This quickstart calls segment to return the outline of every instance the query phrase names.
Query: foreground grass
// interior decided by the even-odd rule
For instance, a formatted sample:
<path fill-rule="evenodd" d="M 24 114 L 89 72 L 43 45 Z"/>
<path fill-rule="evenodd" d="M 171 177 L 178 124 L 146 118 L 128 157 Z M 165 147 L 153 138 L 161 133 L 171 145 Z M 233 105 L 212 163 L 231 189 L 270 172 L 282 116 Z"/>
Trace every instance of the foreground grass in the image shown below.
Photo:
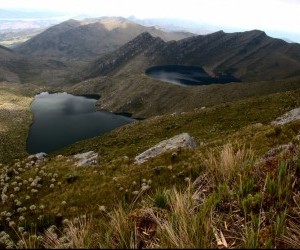
<path fill-rule="evenodd" d="M 91 208 L 94 197 L 84 201 L 84 205 L 89 207 L 72 215 L 72 199 L 65 196 L 71 184 L 64 180 L 59 172 L 51 173 L 47 162 L 30 166 L 31 163 L 17 163 L 26 165 L 24 171 L 19 168 L 20 174 L 15 174 L 8 182 L 8 199 L 1 211 L 1 225 L 9 236 L 5 235 L 0 241 L 3 246 L 10 243 L 13 247 L 21 248 L 166 248 L 282 248 L 299 247 L 298 235 L 299 231 L 299 162 L 298 158 L 299 140 L 296 139 L 285 147 L 273 150 L 258 160 L 252 150 L 227 144 L 202 156 L 203 163 L 197 177 L 185 177 L 183 183 L 177 183 L 169 186 L 155 184 L 156 179 L 141 181 L 144 183 L 136 194 L 127 200 L 119 199 L 127 194 L 122 192 L 118 200 L 111 206 L 96 204 Z M 42 180 L 37 182 L 39 186 L 32 185 L 28 179 L 30 171 L 34 171 Z M 28 180 L 28 187 L 39 190 L 26 200 L 23 195 L 30 193 L 24 180 Z M 47 200 L 54 192 L 56 197 L 50 199 L 53 204 L 47 204 Z M 14 179 L 24 185 L 13 184 Z M 78 186 L 82 180 L 73 180 Z M 56 186 L 49 190 L 50 183 Z M 15 199 L 23 204 L 17 205 Z M 76 200 L 76 191 L 72 198 Z M 200 152 L 195 152 L 200 158 Z M 21 190 L 15 191 L 18 186 Z"/>

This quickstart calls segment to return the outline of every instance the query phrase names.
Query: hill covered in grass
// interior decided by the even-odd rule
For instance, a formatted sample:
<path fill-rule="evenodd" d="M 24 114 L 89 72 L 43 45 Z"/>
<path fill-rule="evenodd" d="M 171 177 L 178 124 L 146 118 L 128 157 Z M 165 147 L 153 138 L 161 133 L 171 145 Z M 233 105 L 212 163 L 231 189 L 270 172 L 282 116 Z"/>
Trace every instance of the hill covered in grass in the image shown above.
<path fill-rule="evenodd" d="M 12 243 L 16 247 L 53 247 L 124 248 L 142 247 L 151 248 L 182 247 L 198 248 L 225 247 L 230 248 L 253 247 L 292 247 L 299 246 L 298 194 L 299 184 L 298 174 L 299 120 L 282 125 L 271 125 L 272 121 L 288 111 L 300 106 L 299 90 L 260 96 L 255 96 L 246 99 L 181 113 L 158 116 L 130 124 L 102 136 L 76 143 L 58 152 L 53 153 L 41 161 L 36 158 L 21 158 L 1 166 L 1 192 L 2 196 L 1 217 L 1 246 Z M 194 150 L 180 149 L 167 152 L 140 165 L 134 164 L 134 157 L 161 141 L 184 132 L 188 133 L 195 139 L 197 146 Z M 99 154 L 99 161 L 95 166 L 75 167 L 74 154 L 86 152 L 92 150 Z"/>

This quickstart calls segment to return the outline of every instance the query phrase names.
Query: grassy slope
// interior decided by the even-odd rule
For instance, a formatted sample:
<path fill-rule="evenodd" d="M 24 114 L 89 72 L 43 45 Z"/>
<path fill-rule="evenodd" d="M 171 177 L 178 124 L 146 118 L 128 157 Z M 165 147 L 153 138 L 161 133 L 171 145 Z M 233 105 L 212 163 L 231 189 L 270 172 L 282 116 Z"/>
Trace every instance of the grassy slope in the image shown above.
<path fill-rule="evenodd" d="M 197 142 L 211 143 L 217 141 L 222 143 L 228 139 L 228 134 L 242 133 L 242 128 L 258 123 L 263 123 L 268 129 L 268 124 L 274 119 L 284 113 L 300 105 L 300 90 L 274 94 L 266 96 L 253 97 L 235 102 L 230 104 L 222 104 L 214 107 L 202 109 L 197 109 L 192 111 L 150 118 L 141 122 L 136 122 L 115 130 L 103 136 L 94 138 L 76 143 L 65 149 L 61 152 L 69 154 L 80 152 L 87 150 L 94 150 L 100 153 L 103 162 L 107 162 L 112 160 L 116 157 L 126 155 L 131 157 L 141 152 L 147 148 L 162 140 L 183 132 L 187 132 L 196 138 Z M 257 147 L 262 150 L 262 144 Z M 262 128 L 257 127 L 258 131 Z"/>
<path fill-rule="evenodd" d="M 193 87 L 182 87 L 169 83 L 162 82 L 148 77 L 141 73 L 131 74 L 124 72 L 120 72 L 113 77 L 105 77 L 92 79 L 65 89 L 69 92 L 78 94 L 85 93 L 97 93 L 102 96 L 98 103 L 99 107 L 115 112 L 132 112 L 134 117 L 140 117 L 147 118 L 159 114 L 163 114 L 187 111 L 204 106 L 208 107 L 217 104 L 234 101 L 253 96 L 259 96 L 279 92 L 297 89 L 300 87 L 300 78 L 294 78 L 283 80 L 261 82 L 245 83 L 218 84 Z M 132 70 L 129 67 L 128 71 Z"/>
<path fill-rule="evenodd" d="M 32 167 L 24 161 L 17 162 L 2 170 L 14 169 L 18 171 L 22 180 L 38 175 L 43 176 L 41 186 L 36 194 L 31 193 L 29 184 L 20 186 L 22 190 L 18 192 L 17 197 L 27 209 L 32 205 L 36 205 L 36 211 L 22 212 L 28 224 L 37 223 L 39 231 L 52 224 L 59 224 L 57 214 L 61 213 L 64 218 L 71 218 L 80 214 L 92 214 L 96 222 L 103 216 L 98 206 L 105 205 L 110 212 L 121 202 L 125 208 L 135 203 L 134 207 L 150 206 L 147 196 L 142 196 L 145 203 L 140 201 L 132 203 L 136 197 L 130 192 L 140 189 L 141 179 L 152 180 L 151 188 L 147 193 L 155 199 L 154 193 L 157 188 L 170 188 L 174 186 L 181 189 L 186 187 L 185 177 L 193 179 L 210 171 L 220 171 L 220 166 L 214 170 L 210 168 L 213 164 L 209 162 L 210 150 L 215 150 L 218 154 L 222 146 L 231 142 L 235 151 L 246 146 L 246 151 L 251 147 L 256 159 L 272 147 L 291 141 L 299 133 L 300 127 L 299 120 L 279 128 L 270 126 L 270 122 L 287 111 L 300 106 L 300 90 L 255 97 L 228 104 L 224 104 L 209 108 L 173 115 L 158 116 L 122 127 L 102 136 L 76 143 L 52 155 L 49 161 L 36 167 Z M 134 156 L 158 142 L 182 132 L 188 132 L 195 138 L 199 146 L 194 150 L 185 150 L 179 151 L 176 161 L 171 161 L 171 153 L 167 153 L 140 166 L 132 165 Z M 82 168 L 78 168 L 73 165 L 73 160 L 67 156 L 75 153 L 88 151 L 93 150 L 100 153 L 100 166 Z M 217 187 L 224 184 L 224 178 L 219 180 L 212 180 L 212 189 L 216 191 L 206 202 L 210 202 L 208 206 L 214 209 L 218 199 L 214 200 L 215 195 L 227 195 Z M 214 246 L 214 240 L 210 233 L 206 232 L 207 241 L 194 245 L 203 247 Z M 11 211 L 15 210 L 14 198 L 9 198 L 9 202 L 2 206 L 1 211 Z M 227 187 L 234 193 L 238 186 L 237 177 L 233 177 L 234 182 Z M 8 194 L 13 193 L 14 176 L 9 182 Z M 164 238 L 160 246 L 174 246 L 173 243 Z M 227 212 L 219 214 L 230 224 L 230 218 L 226 217 Z M 245 178 L 249 177 L 250 172 L 234 172 L 239 173 Z M 49 188 L 52 182 L 53 174 L 57 174 L 54 183 L 54 188 Z M 12 217 L 17 223 L 20 214 L 16 213 Z M 272 216 L 273 211 L 269 211 L 270 221 L 275 220 Z M 44 219 L 37 220 L 38 215 L 45 215 Z M 29 200 L 24 199 L 26 195 L 32 196 Z M 246 222 L 251 222 L 250 217 L 246 217 Z M 66 205 L 62 205 L 62 201 L 66 201 Z M 63 153 L 64 157 L 56 156 Z M 61 182 L 61 186 L 58 186 L 57 182 Z M 43 204 L 45 208 L 38 208 Z M 238 246 L 252 246 L 248 244 Z M 242 195 L 241 199 L 248 198 Z M 7 223 L 3 222 L 5 228 Z M 283 210 L 278 210 L 281 214 Z M 242 240 L 238 240 L 240 245 Z M 134 180 L 137 184 L 133 185 Z M 247 239 L 251 239 L 249 235 Z"/>
<path fill-rule="evenodd" d="M 45 179 L 46 186 L 41 195 L 37 195 L 36 201 L 47 206 L 49 212 L 56 213 L 62 210 L 61 203 L 65 199 L 69 205 L 64 211 L 65 216 L 74 216 L 79 213 L 86 213 L 93 210 L 94 215 L 98 214 L 96 205 L 105 205 L 109 207 L 124 199 L 128 201 L 133 199 L 131 192 L 137 188 L 131 185 L 132 181 L 139 183 L 141 178 L 153 179 L 153 188 L 161 186 L 168 187 L 174 184 L 179 185 L 184 183 L 184 177 L 190 176 L 194 179 L 201 171 L 203 156 L 209 150 L 225 144 L 231 142 L 238 147 L 245 144 L 255 152 L 256 157 L 260 156 L 273 146 L 288 142 L 298 134 L 300 123 L 296 122 L 284 127 L 279 134 L 268 123 L 286 111 L 300 105 L 299 100 L 300 91 L 296 91 L 250 99 L 209 109 L 190 112 L 174 116 L 163 116 L 132 124 L 113 131 L 103 136 L 76 143 L 56 153 L 66 155 L 93 150 L 100 153 L 100 167 L 84 168 L 74 168 L 72 161 L 67 161 L 68 157 L 59 158 L 53 158 L 46 165 L 47 171 L 58 174 L 59 178 L 56 180 L 63 183 L 61 188 L 56 188 L 52 191 L 47 190 L 51 182 Z M 151 146 L 164 139 L 182 132 L 187 132 L 194 136 L 198 144 L 205 143 L 194 151 L 182 151 L 175 162 L 170 161 L 170 153 L 152 160 L 140 166 L 136 166 L 132 164 L 134 156 Z M 73 183 L 68 184 L 66 180 L 72 177 L 79 178 Z M 118 191 L 120 187 L 130 192 L 126 197 L 123 191 Z M 113 177 L 117 177 L 119 185 L 115 185 Z M 31 173 L 26 174 L 27 178 L 34 173 L 34 168 Z M 255 124 L 259 122 L 263 123 L 262 127 Z M 129 159 L 123 158 L 128 155 Z"/>

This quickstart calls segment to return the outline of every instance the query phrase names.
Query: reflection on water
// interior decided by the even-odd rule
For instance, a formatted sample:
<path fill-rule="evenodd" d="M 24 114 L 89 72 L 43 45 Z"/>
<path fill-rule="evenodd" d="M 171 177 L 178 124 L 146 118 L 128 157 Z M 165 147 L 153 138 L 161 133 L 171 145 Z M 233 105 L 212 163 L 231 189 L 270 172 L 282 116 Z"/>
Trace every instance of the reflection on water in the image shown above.
<path fill-rule="evenodd" d="M 127 124 L 133 121 L 133 119 L 104 111 L 96 111 L 95 106 L 97 99 L 90 98 L 82 96 L 74 96 L 70 94 L 64 93 L 49 94 L 44 92 L 36 96 L 31 106 L 31 109 L 34 115 L 34 118 L 27 141 L 27 151 L 30 153 L 44 152 L 48 153 L 75 142 L 81 140 L 97 136 L 123 125 Z"/>
<path fill-rule="evenodd" d="M 172 83 L 177 84 L 182 86 L 193 85 L 206 85 L 216 83 L 223 84 L 231 82 L 238 82 L 241 81 L 232 76 L 225 75 L 218 77 L 212 77 L 205 72 L 201 67 L 192 66 L 170 65 L 164 66 L 158 66 L 147 69 L 145 73 L 153 78 L 163 81 Z"/>

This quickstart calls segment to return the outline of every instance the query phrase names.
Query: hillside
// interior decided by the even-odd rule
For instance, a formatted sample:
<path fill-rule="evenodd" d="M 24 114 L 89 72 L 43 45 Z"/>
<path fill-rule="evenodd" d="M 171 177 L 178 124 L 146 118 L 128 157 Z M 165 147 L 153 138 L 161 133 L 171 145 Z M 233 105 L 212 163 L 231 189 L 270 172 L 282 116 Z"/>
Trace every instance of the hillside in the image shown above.
<path fill-rule="evenodd" d="M 141 33 L 146 31 L 150 33 L 154 36 L 158 36 L 167 41 L 172 40 L 178 40 L 192 35 L 191 33 L 181 32 L 165 32 L 152 27 L 146 27 L 129 21 L 123 18 L 111 18 L 105 17 L 98 19 L 89 19 L 81 21 L 69 20 L 54 26 L 41 33 L 24 43 L 16 47 L 15 50 L 23 54 L 55 58 L 62 60 L 72 60 L 91 61 L 107 53 L 114 51 Z"/>
<path fill-rule="evenodd" d="M 5 231 L 0 242 L 1 246 L 6 247 L 14 242 L 16 248 L 37 248 L 42 247 L 55 248 L 105 248 L 168 248 L 204 248 L 223 247 L 232 248 L 295 247 L 299 246 L 299 217 L 298 195 L 299 187 L 298 159 L 299 141 L 298 137 L 300 126 L 299 120 L 282 125 L 271 125 L 272 121 L 292 109 L 300 106 L 300 94 L 299 90 L 258 97 L 252 97 L 239 101 L 183 113 L 155 117 L 125 126 L 100 137 L 79 142 L 49 156 L 17 159 L 1 167 L 1 196 L 3 204 L 1 208 L 1 226 Z M 140 165 L 134 164 L 134 157 L 159 142 L 183 132 L 188 133 L 195 138 L 197 147 L 193 149 L 178 149 L 169 151 Z M 76 161 L 72 155 L 89 151 L 93 150 L 99 154 L 99 162 L 92 166 L 75 167 Z M 11 93 L 19 91 L 17 86 L 10 89 Z M 29 88 L 26 92 L 33 94 L 37 90 Z M 31 225 L 36 229 L 31 232 Z M 17 95 L 25 95 L 21 92 Z"/>
<path fill-rule="evenodd" d="M 300 61 L 299 55 L 300 51 L 300 44 L 290 44 L 282 40 L 269 37 L 263 32 L 258 30 L 233 33 L 225 33 L 221 31 L 206 35 L 195 36 L 177 41 L 166 42 L 162 41 L 156 42 L 151 45 L 144 48 L 144 44 L 150 39 L 150 34 L 144 33 L 139 36 L 112 53 L 100 58 L 90 65 L 90 70 L 84 69 L 85 73 L 82 73 L 85 78 L 98 75 L 106 75 L 110 72 L 124 72 L 129 73 L 136 72 L 143 73 L 148 67 L 162 65 L 190 65 L 203 67 L 209 73 L 213 76 L 224 75 L 231 75 L 243 81 L 257 81 L 283 79 L 299 75 Z M 139 51 L 129 56 L 124 55 L 130 47 L 139 48 Z"/>
<path fill-rule="evenodd" d="M 10 64 L 14 64 L 14 62 L 18 60 L 18 56 L 9 49 L 8 49 L 5 47 L 0 45 L 0 75 L 1 81 L 12 81 L 19 82 L 19 77 L 17 73 L 15 72 L 13 68 L 10 68 Z"/>

